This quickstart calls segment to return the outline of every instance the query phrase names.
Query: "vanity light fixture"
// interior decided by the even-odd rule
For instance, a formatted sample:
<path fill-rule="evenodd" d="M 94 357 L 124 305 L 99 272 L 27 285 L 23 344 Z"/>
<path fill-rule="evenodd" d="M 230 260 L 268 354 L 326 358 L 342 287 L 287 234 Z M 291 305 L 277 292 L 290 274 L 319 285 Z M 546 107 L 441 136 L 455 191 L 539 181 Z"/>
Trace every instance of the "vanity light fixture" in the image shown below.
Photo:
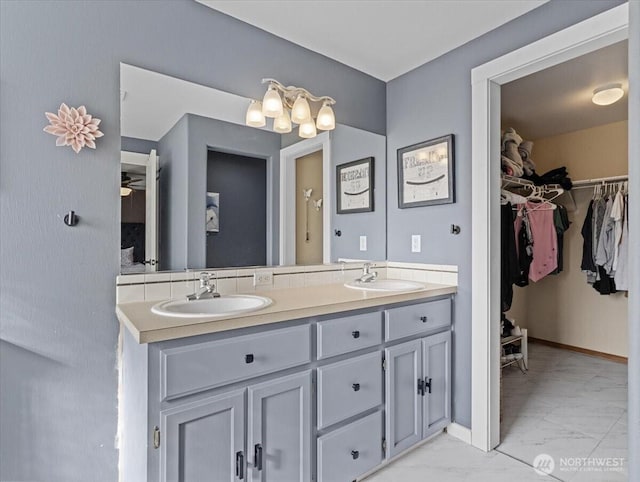
<path fill-rule="evenodd" d="M 247 111 L 246 116 L 246 125 L 253 127 L 261 127 L 265 126 L 266 122 L 265 117 L 262 111 L 262 103 L 258 101 L 252 100 Z"/>
<path fill-rule="evenodd" d="M 264 127 L 266 117 L 274 118 L 273 128 L 275 132 L 282 133 L 292 132 L 292 122 L 299 125 L 298 133 L 301 138 L 314 138 L 317 134 L 317 130 L 335 130 L 335 116 L 331 106 L 336 103 L 333 98 L 326 96 L 315 96 L 304 88 L 292 86 L 285 86 L 275 79 L 265 78 L 261 83 L 269 85 L 262 102 L 252 100 L 246 113 L 246 124 L 253 127 Z M 314 120 L 314 112 L 317 113 Z"/>
<path fill-rule="evenodd" d="M 622 84 L 618 83 L 613 83 L 598 88 L 593 91 L 592 102 L 597 105 L 601 105 L 603 106 L 610 105 L 616 102 L 621 99 L 624 95 L 624 91 L 622 88 Z"/>

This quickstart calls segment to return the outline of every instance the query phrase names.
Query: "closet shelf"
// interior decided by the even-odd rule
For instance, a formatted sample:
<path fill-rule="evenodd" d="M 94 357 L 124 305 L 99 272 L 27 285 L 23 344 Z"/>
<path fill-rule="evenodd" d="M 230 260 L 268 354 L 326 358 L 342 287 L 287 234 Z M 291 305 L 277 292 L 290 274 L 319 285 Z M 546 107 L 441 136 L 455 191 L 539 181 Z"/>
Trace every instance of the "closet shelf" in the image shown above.
<path fill-rule="evenodd" d="M 575 200 L 571 192 L 563 189 L 559 184 L 545 184 L 546 187 L 551 190 L 561 189 L 563 192 L 558 198 L 558 202 L 566 206 L 569 211 L 575 211 L 577 207 Z M 501 184 L 503 189 L 511 187 L 534 187 L 535 185 L 533 182 L 526 179 L 516 177 L 503 174 L 501 176 Z M 568 198 L 569 202 L 563 202 L 562 198 Z M 570 205 L 571 209 L 569 209 Z"/>

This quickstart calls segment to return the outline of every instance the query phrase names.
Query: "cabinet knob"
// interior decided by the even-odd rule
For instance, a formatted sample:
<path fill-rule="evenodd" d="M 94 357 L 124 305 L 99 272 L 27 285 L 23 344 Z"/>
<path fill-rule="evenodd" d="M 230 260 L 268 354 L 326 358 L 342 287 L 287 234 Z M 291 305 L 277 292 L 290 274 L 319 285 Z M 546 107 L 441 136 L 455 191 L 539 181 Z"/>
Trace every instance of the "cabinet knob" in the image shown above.
<path fill-rule="evenodd" d="M 352 332 L 352 337 L 356 339 L 360 337 L 360 331 L 356 330 Z"/>
<path fill-rule="evenodd" d="M 426 323 L 428 321 L 428 317 L 426 316 L 421 316 L 420 319 L 423 323 Z"/>
<path fill-rule="evenodd" d="M 245 357 L 245 363 L 249 364 L 254 362 L 254 355 L 252 354 L 246 354 Z"/>
<path fill-rule="evenodd" d="M 353 450 L 351 451 L 351 455 L 353 459 L 354 460 L 355 460 L 359 458 L 359 451 L 355 450 Z"/>
<path fill-rule="evenodd" d="M 353 386 L 352 387 L 355 392 L 356 390 L 356 392 L 360 390 L 360 385 L 359 383 L 355 383 L 351 385 Z"/>

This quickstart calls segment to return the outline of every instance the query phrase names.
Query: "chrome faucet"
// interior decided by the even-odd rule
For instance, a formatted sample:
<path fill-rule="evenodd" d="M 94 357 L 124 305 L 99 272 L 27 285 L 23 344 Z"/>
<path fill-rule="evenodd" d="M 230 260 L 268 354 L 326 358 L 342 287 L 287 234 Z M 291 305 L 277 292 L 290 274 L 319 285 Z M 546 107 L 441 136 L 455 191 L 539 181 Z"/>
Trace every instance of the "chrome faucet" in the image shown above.
<path fill-rule="evenodd" d="M 187 296 L 188 301 L 199 300 L 205 298 L 216 298 L 221 297 L 219 293 L 215 291 L 215 284 L 212 282 L 210 274 L 203 271 L 200 275 L 200 286 L 198 290 L 193 294 Z"/>
<path fill-rule="evenodd" d="M 371 271 L 371 263 L 365 263 L 363 267 L 363 272 L 360 278 L 356 280 L 363 283 L 368 283 L 372 282 L 376 280 L 378 275 L 377 271 Z"/>

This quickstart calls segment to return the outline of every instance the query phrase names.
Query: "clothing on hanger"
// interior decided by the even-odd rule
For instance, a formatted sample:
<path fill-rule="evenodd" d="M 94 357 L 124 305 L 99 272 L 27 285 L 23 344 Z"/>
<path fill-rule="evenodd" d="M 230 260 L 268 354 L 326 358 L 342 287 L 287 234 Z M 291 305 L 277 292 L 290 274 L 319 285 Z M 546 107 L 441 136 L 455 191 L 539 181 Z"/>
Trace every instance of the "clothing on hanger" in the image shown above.
<path fill-rule="evenodd" d="M 501 268 L 501 297 L 502 311 L 507 311 L 511 308 L 513 297 L 513 284 L 519 274 L 514 227 L 513 211 L 511 203 L 507 202 L 505 205 L 501 206 L 501 251 L 502 255 Z"/>
<path fill-rule="evenodd" d="M 625 195 L 623 199 L 624 204 L 622 230 L 620 243 L 618 247 L 618 252 L 617 265 L 614 277 L 617 289 L 624 291 L 629 291 L 628 274 L 629 253 L 628 208 L 628 195 Z"/>
<path fill-rule="evenodd" d="M 557 267 L 557 247 L 558 240 L 557 235 L 553 221 L 553 210 L 545 209 L 536 209 L 538 206 L 534 203 L 528 202 L 526 206 L 531 228 L 533 240 L 533 257 L 530 269 L 529 277 L 532 281 L 537 282 L 554 271 Z"/>

